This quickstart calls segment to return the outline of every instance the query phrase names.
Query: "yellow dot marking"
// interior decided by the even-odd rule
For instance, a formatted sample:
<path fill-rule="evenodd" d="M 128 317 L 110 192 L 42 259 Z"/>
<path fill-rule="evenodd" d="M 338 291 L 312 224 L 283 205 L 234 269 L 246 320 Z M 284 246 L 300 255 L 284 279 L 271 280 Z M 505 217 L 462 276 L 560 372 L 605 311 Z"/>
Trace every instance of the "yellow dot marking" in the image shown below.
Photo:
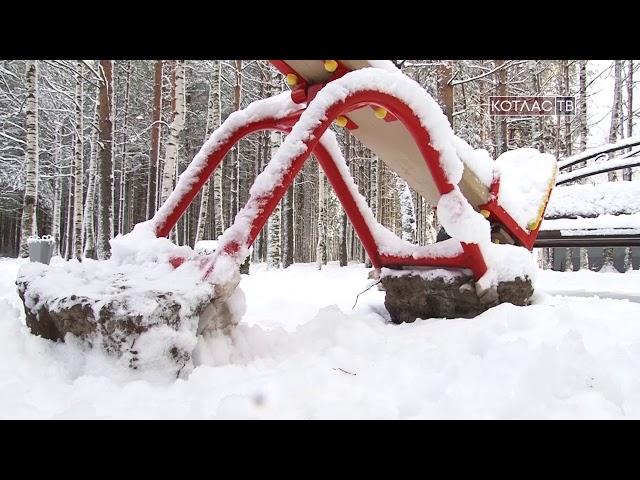
<path fill-rule="evenodd" d="M 381 107 L 378 107 L 374 109 L 375 115 L 378 119 L 383 119 L 385 118 L 387 114 L 387 110 L 386 109 Z"/>
<path fill-rule="evenodd" d="M 337 69 L 338 65 L 338 63 L 334 60 L 325 60 L 324 62 L 324 66 L 325 70 L 332 73 L 333 72 Z"/>
<path fill-rule="evenodd" d="M 343 116 L 340 116 L 336 118 L 335 123 L 340 127 L 344 127 L 347 125 L 348 121 L 347 117 Z"/>
<path fill-rule="evenodd" d="M 291 73 L 286 76 L 286 83 L 290 86 L 294 86 L 298 83 L 298 79 L 297 75 Z"/>

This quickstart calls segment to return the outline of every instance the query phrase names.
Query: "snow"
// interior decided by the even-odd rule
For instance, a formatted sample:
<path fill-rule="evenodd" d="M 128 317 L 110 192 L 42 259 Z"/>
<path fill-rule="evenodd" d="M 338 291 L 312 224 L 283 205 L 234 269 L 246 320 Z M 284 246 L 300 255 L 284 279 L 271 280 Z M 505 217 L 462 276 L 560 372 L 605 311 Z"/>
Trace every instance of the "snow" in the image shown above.
<path fill-rule="evenodd" d="M 439 221 L 450 236 L 462 242 L 479 244 L 490 241 L 490 224 L 483 216 L 472 208 L 472 207 L 456 185 L 452 191 L 441 196 L 437 205 L 437 212 Z"/>
<path fill-rule="evenodd" d="M 201 255 L 205 255 L 212 254 L 218 249 L 219 243 L 217 240 L 202 240 L 197 242 L 194 246 L 194 251 Z"/>
<path fill-rule="evenodd" d="M 459 157 L 463 162 L 475 175 L 482 184 L 488 188 L 492 185 L 494 174 L 494 162 L 488 151 L 484 149 L 474 149 L 462 139 L 454 136 L 453 140 Z"/>
<path fill-rule="evenodd" d="M 140 335 L 136 342 L 140 368 L 162 375 L 170 361 L 166 351 L 171 345 L 186 351 L 192 351 L 197 342 L 196 333 L 199 321 L 198 307 L 212 300 L 216 286 L 202 279 L 203 273 L 198 262 L 185 262 L 175 270 L 168 261 L 172 256 L 195 257 L 195 253 L 188 247 L 177 247 L 165 238 L 156 238 L 152 231 L 144 229 L 138 229 L 128 235 L 117 237 L 111 241 L 112 257 L 104 261 L 95 261 L 90 259 L 65 261 L 56 256 L 50 265 L 38 263 L 24 263 L 17 273 L 17 279 L 30 285 L 25 292 L 25 305 L 34 313 L 44 305 L 48 311 L 59 311 L 86 303 L 92 310 L 94 319 L 102 318 L 101 311 L 107 305 L 115 310 L 116 315 L 122 312 L 131 317 L 138 317 L 141 324 L 155 327 Z M 171 300 L 177 302 L 179 319 L 174 328 L 163 324 L 163 306 L 158 303 L 158 295 L 171 293 Z M 98 346 L 105 340 L 98 334 L 90 340 Z M 123 356 L 119 361 L 126 364 L 129 359 Z"/>
<path fill-rule="evenodd" d="M 495 160 L 495 176 L 500 179 L 500 187 L 498 193 L 498 204 L 505 209 L 522 229 L 531 231 L 542 213 L 543 206 L 549 191 L 552 187 L 557 170 L 556 160 L 553 155 L 542 153 L 532 148 L 521 148 L 503 153 Z"/>
<path fill-rule="evenodd" d="M 468 276 L 473 273 L 467 269 L 456 269 L 458 268 L 447 269 L 431 267 L 425 267 L 421 268 L 415 267 L 410 269 L 398 269 L 382 268 L 381 270 L 380 277 L 389 277 L 418 276 L 426 280 L 431 280 L 437 278 L 441 279 L 447 283 L 452 281 L 456 278 L 463 276 Z"/>
<path fill-rule="evenodd" d="M 247 314 L 232 336 L 212 338 L 207 345 L 198 345 L 202 363 L 184 380 L 157 379 L 121 367 L 95 349 L 86 351 L 74 343 L 56 344 L 28 333 L 13 282 L 22 260 L 0 258 L 0 418 L 138 418 L 145 419 L 168 418 L 391 418 L 526 418 L 640 418 L 640 323 L 640 308 L 637 289 L 640 273 L 540 272 L 539 289 L 531 307 L 500 305 L 473 319 L 435 319 L 396 326 L 385 322 L 384 293 L 373 288 L 361 295 L 352 311 L 356 295 L 368 286 L 367 269 L 355 264 L 343 269 L 332 263 L 319 272 L 313 264 L 295 265 L 285 270 L 272 270 L 257 264 L 241 283 L 247 299 Z"/>
<path fill-rule="evenodd" d="M 588 217 L 593 217 L 604 214 L 631 214 L 640 212 L 640 181 L 623 181 L 621 182 L 609 182 L 592 185 L 588 184 L 579 184 L 567 186 L 558 186 L 552 191 L 545 214 L 545 218 L 577 216 Z"/>
<path fill-rule="evenodd" d="M 640 160 L 637 156 L 633 156 L 630 154 L 637 155 L 640 149 L 628 154 L 604 162 L 600 162 L 581 168 L 560 174 L 557 180 L 560 183 L 564 183 L 580 177 L 587 176 L 591 174 L 599 173 L 604 169 L 615 169 L 630 168 L 633 166 L 637 166 Z"/>
<path fill-rule="evenodd" d="M 634 136 L 619 140 L 615 143 L 608 143 L 594 148 L 588 149 L 575 155 L 565 158 L 558 162 L 558 167 L 563 168 L 580 162 L 587 158 L 600 154 L 606 153 L 614 149 L 621 148 L 628 146 L 633 146 L 638 143 L 640 143 L 640 136 Z"/>
<path fill-rule="evenodd" d="M 499 282 L 513 280 L 519 277 L 523 279 L 529 276 L 535 288 L 537 288 L 536 279 L 538 272 L 534 258 L 530 251 L 525 248 L 507 244 L 496 244 L 489 242 L 478 244 L 483 257 L 488 267 L 487 273 L 480 278 L 476 284 L 481 291 L 493 287 L 497 286 Z"/>
<path fill-rule="evenodd" d="M 41 237 L 40 237 L 36 235 L 32 235 L 27 238 L 27 244 L 38 243 L 46 243 L 51 244 L 55 243 L 55 241 L 51 235 L 45 235 Z"/>
<path fill-rule="evenodd" d="M 589 218 L 584 218 L 580 217 L 573 219 L 567 219 L 563 218 L 557 219 L 544 219 L 541 225 L 541 230 L 576 230 L 599 229 L 633 229 L 640 228 L 640 212 L 632 214 L 626 215 L 616 215 L 604 214 L 597 217 Z"/>
<path fill-rule="evenodd" d="M 572 230 L 560 230 L 561 236 L 573 236 L 596 235 L 640 235 L 640 229 L 627 228 L 613 229 L 615 228 L 594 229 Z"/>

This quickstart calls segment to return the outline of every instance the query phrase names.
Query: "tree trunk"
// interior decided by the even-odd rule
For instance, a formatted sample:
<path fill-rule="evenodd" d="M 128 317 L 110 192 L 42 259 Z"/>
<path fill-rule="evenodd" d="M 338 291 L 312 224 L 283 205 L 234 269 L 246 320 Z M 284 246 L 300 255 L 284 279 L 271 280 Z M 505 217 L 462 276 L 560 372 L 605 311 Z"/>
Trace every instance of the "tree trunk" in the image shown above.
<path fill-rule="evenodd" d="M 497 147 L 498 151 L 496 156 L 500 155 L 508 150 L 507 123 L 507 116 L 500 116 L 498 120 L 499 124 L 499 128 L 497 130 L 498 136 Z M 506 68 L 501 68 L 497 73 L 498 80 L 497 95 L 500 96 L 507 96 L 507 72 Z M 494 60 L 495 67 L 498 67 L 504 64 L 505 60 Z"/>
<path fill-rule="evenodd" d="M 587 62 L 586 60 L 580 60 L 579 65 L 579 119 L 580 141 L 580 152 L 586 150 L 588 137 L 587 116 L 586 85 L 587 79 L 587 74 L 586 70 Z"/>
<path fill-rule="evenodd" d="M 633 60 L 628 60 L 628 71 L 626 80 L 627 94 L 627 138 L 633 136 L 633 66 L 634 68 Z M 632 168 L 628 168 L 623 170 L 623 180 L 628 181 L 632 181 Z"/>
<path fill-rule="evenodd" d="M 184 65 L 184 60 L 176 60 L 174 66 L 175 78 L 173 90 L 174 106 L 172 114 L 172 121 L 169 128 L 169 135 L 166 148 L 161 190 L 161 203 L 164 203 L 173 190 L 173 183 L 176 172 L 177 152 L 180 138 L 180 134 L 183 130 L 185 118 L 185 99 L 184 76 L 185 72 Z"/>
<path fill-rule="evenodd" d="M 97 172 L 97 158 L 99 149 L 98 136 L 99 110 L 98 112 L 99 98 L 99 94 L 95 106 L 92 126 L 90 160 L 89 167 L 87 193 L 84 209 L 84 235 L 85 239 L 84 250 L 84 258 L 97 259 L 94 221 Z"/>
<path fill-rule="evenodd" d="M 51 234 L 55 241 L 53 255 L 60 255 L 60 235 L 61 213 L 62 191 L 61 162 L 63 128 L 61 124 L 57 132 L 56 145 L 54 152 L 54 157 L 53 162 L 56 168 L 56 174 L 54 192 L 54 204 Z"/>
<path fill-rule="evenodd" d="M 73 184 L 72 177 L 68 175 L 67 180 L 67 186 L 68 192 L 66 209 L 65 234 L 64 242 L 65 244 L 65 252 L 64 256 L 65 260 L 70 260 L 73 256 L 73 246 L 72 242 L 73 236 Z"/>
<path fill-rule="evenodd" d="M 155 214 L 157 207 L 156 203 L 157 193 L 157 169 L 159 157 L 161 128 L 162 102 L 162 81 L 163 61 L 158 59 L 155 63 L 154 76 L 154 101 L 152 115 L 151 140 L 151 147 L 149 159 L 147 201 L 146 218 L 149 219 Z"/>
<path fill-rule="evenodd" d="M 416 227 L 415 210 L 411 193 L 408 183 L 398 176 L 398 188 L 400 191 L 401 223 L 402 227 L 402 239 L 412 243 L 415 243 L 416 230 L 415 232 Z"/>
<path fill-rule="evenodd" d="M 132 65 L 131 61 L 128 61 L 126 69 L 125 88 L 123 112 L 122 155 L 120 172 L 119 195 L 119 204 L 117 229 L 116 233 L 125 233 L 125 229 L 126 207 L 125 203 L 126 197 L 126 191 L 128 180 L 128 174 L 127 170 L 128 166 L 127 157 L 127 153 L 129 110 L 130 85 Z"/>
<path fill-rule="evenodd" d="M 82 259 L 83 201 L 83 129 L 83 63 L 79 61 L 77 64 L 75 95 L 75 125 L 76 131 L 74 153 L 74 192 L 73 203 L 74 207 L 73 232 L 73 248 L 72 257 L 80 260 Z"/>
<path fill-rule="evenodd" d="M 26 63 L 26 82 L 27 88 L 26 111 L 26 127 L 25 190 L 21 223 L 20 257 L 25 257 L 29 256 L 28 244 L 27 240 L 29 236 L 37 234 L 36 217 L 38 186 L 38 80 L 37 61 L 29 59 Z"/>
<path fill-rule="evenodd" d="M 318 240 L 316 246 L 316 259 L 317 269 L 320 270 L 327 261 L 326 230 L 326 216 L 325 193 L 325 187 L 324 174 L 321 168 L 318 168 L 318 215 L 317 220 Z"/>
<path fill-rule="evenodd" d="M 269 220 L 269 242 L 268 251 L 269 263 L 271 267 L 279 268 L 282 260 L 281 255 L 281 202 L 278 202 Z M 271 158 L 273 159 L 277 150 L 282 142 L 282 136 L 280 132 L 271 132 Z"/>
<path fill-rule="evenodd" d="M 293 264 L 294 252 L 294 187 L 293 183 L 288 189 L 282 201 L 282 259 L 283 269 Z"/>
<path fill-rule="evenodd" d="M 109 240 L 113 237 L 111 228 L 113 212 L 113 134 L 112 129 L 113 123 L 112 119 L 113 99 L 113 60 L 100 60 L 100 68 L 102 77 L 99 88 L 99 130 L 98 171 L 100 189 L 98 207 L 98 232 L 96 245 L 97 255 L 99 260 L 108 259 L 111 255 Z"/>
<path fill-rule="evenodd" d="M 209 95 L 207 111 L 207 118 L 205 136 L 205 142 L 207 141 L 212 132 L 216 130 L 221 124 L 220 92 L 221 81 L 220 76 L 220 62 L 216 61 L 214 65 L 209 88 Z M 204 239 L 205 235 L 205 229 L 208 218 L 211 180 L 209 178 L 202 189 L 200 207 L 195 240 L 197 242 Z M 219 165 L 214 174 L 214 185 L 216 175 L 220 176 L 222 168 Z M 218 208 L 219 201 L 214 198 L 214 208 Z"/>
<path fill-rule="evenodd" d="M 348 224 L 347 215 L 343 208 L 341 222 L 340 240 L 339 259 L 340 266 L 347 266 L 348 264 L 347 240 Z M 351 135 L 347 130 L 345 133 L 345 148 L 344 154 L 347 167 L 348 169 L 350 167 L 351 145 Z"/>
<path fill-rule="evenodd" d="M 233 223 L 239 208 L 239 172 L 240 150 L 240 141 L 234 147 L 232 151 L 231 176 L 231 190 L 229 210 L 229 226 Z M 242 60 L 235 60 L 235 78 L 236 80 L 234 88 L 234 108 L 236 112 L 240 109 L 241 101 L 242 73 Z"/>
<path fill-rule="evenodd" d="M 614 64 L 614 74 L 615 78 L 614 85 L 614 96 L 612 108 L 611 120 L 609 136 L 609 143 L 614 143 L 617 141 L 618 133 L 620 126 L 620 110 L 622 87 L 622 65 L 623 61 L 616 60 Z M 608 177 L 609 181 L 616 181 L 619 179 L 616 171 L 608 172 Z"/>
<path fill-rule="evenodd" d="M 579 120 L 580 145 L 579 149 L 581 153 L 586 150 L 588 137 L 587 116 L 586 86 L 587 84 L 587 73 L 586 69 L 587 65 L 587 60 L 579 60 L 579 67 Z M 583 269 L 588 268 L 588 249 L 583 246 L 580 250 L 580 268 Z M 586 166 L 586 161 L 579 166 Z"/>
<path fill-rule="evenodd" d="M 442 61 L 436 68 L 437 94 L 439 103 L 450 124 L 453 127 L 454 93 L 451 81 L 452 77 L 452 65 L 451 61 Z"/>

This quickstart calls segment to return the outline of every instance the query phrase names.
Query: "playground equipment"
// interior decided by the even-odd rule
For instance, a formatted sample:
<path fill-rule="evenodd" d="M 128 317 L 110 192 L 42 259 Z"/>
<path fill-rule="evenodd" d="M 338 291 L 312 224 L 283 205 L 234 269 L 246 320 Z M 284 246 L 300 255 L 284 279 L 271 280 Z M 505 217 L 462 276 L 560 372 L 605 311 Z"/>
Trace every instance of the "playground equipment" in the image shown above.
<path fill-rule="evenodd" d="M 311 154 L 315 155 L 334 189 L 375 268 L 418 266 L 457 268 L 469 268 L 477 281 L 487 272 L 487 266 L 477 242 L 458 241 L 459 248 L 448 248 L 450 254 L 444 254 L 444 248 L 405 245 L 404 253 L 390 253 L 381 248 L 380 238 L 368 217 L 369 209 L 359 199 L 333 136 L 322 137 L 331 124 L 346 128 L 432 204 L 437 205 L 441 197 L 459 189 L 466 203 L 491 223 L 494 241 L 502 231 L 511 243 L 530 249 L 534 243 L 555 176 L 555 165 L 537 163 L 542 155 L 538 154 L 517 163 L 518 173 L 512 169 L 494 179 L 494 170 L 485 151 L 475 151 L 454 135 L 439 108 L 427 93 L 420 89 L 421 96 L 402 93 L 418 86 L 389 63 L 339 60 L 271 61 L 285 76 L 292 91 L 270 99 L 256 101 L 244 110 L 230 116 L 212 136 L 181 177 L 173 193 L 149 222 L 157 236 L 167 236 L 191 202 L 227 153 L 242 138 L 259 130 L 277 130 L 287 133 L 296 133 L 295 138 L 287 139 L 276 157 L 256 181 L 247 204 L 221 239 L 216 254 L 209 261 L 205 275 L 209 275 L 221 254 L 241 258 L 263 226 L 295 176 Z M 501 199 L 501 184 L 524 179 L 537 168 L 546 179 L 546 188 L 533 204 L 525 205 L 525 222 L 517 222 Z M 355 82 L 339 82 L 353 70 L 365 69 Z M 410 103 L 421 100 L 431 101 L 416 112 Z M 453 154 L 462 159 L 459 175 L 452 159 Z M 341 87 L 348 87 L 342 90 L 336 99 L 330 94 Z M 175 258 L 174 265 L 180 265 L 184 259 Z M 431 122 L 432 130 L 424 124 Z M 441 144 L 452 140 L 452 145 Z M 321 95 L 330 88 L 331 93 Z"/>
<path fill-rule="evenodd" d="M 386 290 L 386 305 L 394 323 L 436 316 L 472 316 L 501 301 L 527 305 L 532 292 L 531 275 L 533 262 L 528 252 L 534 244 L 557 171 L 555 157 L 528 148 L 507 152 L 493 162 L 485 150 L 475 150 L 454 134 L 448 121 L 433 98 L 414 81 L 402 74 L 391 62 L 342 60 L 275 60 L 271 63 L 283 74 L 290 90 L 271 98 L 255 101 L 244 109 L 231 114 L 211 136 L 177 182 L 174 191 L 151 219 L 136 226 L 131 235 L 146 231 L 165 238 L 232 147 L 244 137 L 260 130 L 276 130 L 287 134 L 284 142 L 251 187 L 249 200 L 219 240 L 212 255 L 173 255 L 169 263 L 178 270 L 186 263 L 199 265 L 203 280 L 212 283 L 216 291 L 214 313 L 199 321 L 198 333 L 214 329 L 231 309 L 221 307 L 230 297 L 239 281 L 238 270 L 252 243 L 304 164 L 313 153 L 336 193 Z M 430 245 L 415 245 L 400 239 L 378 223 L 354 183 L 333 132 L 328 128 L 345 128 L 437 208 L 438 216 L 450 239 Z M 26 279 L 21 290 L 29 294 Z"/>

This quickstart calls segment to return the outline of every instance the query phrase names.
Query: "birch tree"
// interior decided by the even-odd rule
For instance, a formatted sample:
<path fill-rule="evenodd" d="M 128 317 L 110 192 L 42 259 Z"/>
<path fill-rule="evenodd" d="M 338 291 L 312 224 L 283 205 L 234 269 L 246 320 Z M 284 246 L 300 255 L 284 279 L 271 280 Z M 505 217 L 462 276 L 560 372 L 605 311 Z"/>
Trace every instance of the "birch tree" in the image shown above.
<path fill-rule="evenodd" d="M 628 60 L 627 63 L 628 70 L 627 71 L 627 76 L 625 81 L 627 89 L 627 113 L 626 117 L 627 129 L 627 138 L 633 136 L 633 66 L 634 68 L 633 60 Z M 632 168 L 623 169 L 623 180 L 628 181 L 632 181 Z"/>
<path fill-rule="evenodd" d="M 325 186 L 325 180 L 324 173 L 321 168 L 318 168 L 318 211 L 317 220 L 318 238 L 316 248 L 316 261 L 317 269 L 320 270 L 327 262 L 326 215 Z"/>
<path fill-rule="evenodd" d="M 26 122 L 25 171 L 25 190 L 21 223 L 20 257 L 29 257 L 29 252 L 27 240 L 29 236 L 37 234 L 36 216 L 38 187 L 38 74 L 37 61 L 29 60 L 26 64 L 26 83 L 27 87 L 26 110 Z"/>
<path fill-rule="evenodd" d="M 268 251 L 269 265 L 276 268 L 279 268 L 282 260 L 281 255 L 281 202 L 278 202 L 269 220 L 269 234 Z M 282 133 L 273 131 L 270 136 L 271 142 L 271 157 L 272 159 L 275 155 L 282 142 Z"/>
<path fill-rule="evenodd" d="M 620 126 L 620 114 L 622 98 L 622 65 L 623 61 L 615 60 L 614 63 L 614 91 L 609 136 L 609 143 L 615 143 L 618 137 L 618 133 Z M 608 181 L 618 181 L 618 176 L 616 171 L 608 172 Z"/>
<path fill-rule="evenodd" d="M 77 62 L 76 84 L 75 95 L 75 143 L 74 166 L 74 187 L 73 198 L 74 202 L 73 248 L 72 257 L 81 260 L 83 251 L 82 239 L 83 209 L 83 147 L 83 62 Z"/>
<path fill-rule="evenodd" d="M 173 99 L 174 106 L 172 114 L 172 121 L 169 128 L 169 135 L 166 149 L 161 191 L 161 204 L 165 201 L 173 190 L 173 182 L 176 172 L 177 152 L 181 133 L 184 127 L 185 119 L 185 90 L 184 83 L 185 75 L 184 60 L 176 60 L 174 68 L 175 75 Z"/>
<path fill-rule="evenodd" d="M 83 254 L 85 258 L 96 259 L 96 243 L 94 222 L 97 172 L 97 158 L 99 150 L 98 136 L 99 110 L 98 112 L 99 98 L 99 89 L 97 101 L 96 101 L 90 138 L 91 145 L 86 196 L 84 208 L 84 250 Z"/>
<path fill-rule="evenodd" d="M 61 214 L 62 192 L 62 177 L 59 172 L 56 172 L 56 176 L 54 184 L 54 206 L 52 220 L 52 235 L 55 241 L 53 255 L 59 255 L 60 251 L 59 245 L 60 239 Z M 63 130 L 61 125 L 58 131 L 54 153 L 54 164 L 58 170 L 60 166 L 60 162 L 62 146 L 62 136 Z"/>

